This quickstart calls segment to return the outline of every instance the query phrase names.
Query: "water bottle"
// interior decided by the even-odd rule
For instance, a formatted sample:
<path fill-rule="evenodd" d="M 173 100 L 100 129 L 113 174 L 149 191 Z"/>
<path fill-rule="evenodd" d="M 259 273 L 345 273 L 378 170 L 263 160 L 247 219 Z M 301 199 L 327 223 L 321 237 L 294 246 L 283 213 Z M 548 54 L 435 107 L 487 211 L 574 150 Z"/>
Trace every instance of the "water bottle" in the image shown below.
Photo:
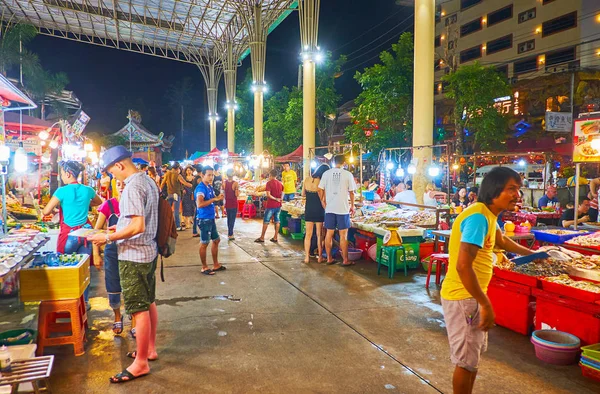
<path fill-rule="evenodd" d="M 4 344 L 0 349 L 0 372 L 6 373 L 7 372 L 11 372 L 11 355 L 6 346 Z"/>

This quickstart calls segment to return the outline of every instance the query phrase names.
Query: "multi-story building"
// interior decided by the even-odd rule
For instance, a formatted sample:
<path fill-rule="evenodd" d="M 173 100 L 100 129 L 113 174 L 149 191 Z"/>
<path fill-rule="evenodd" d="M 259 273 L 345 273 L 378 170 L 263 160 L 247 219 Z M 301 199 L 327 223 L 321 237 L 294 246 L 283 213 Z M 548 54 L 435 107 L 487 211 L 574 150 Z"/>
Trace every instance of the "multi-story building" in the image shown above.
<path fill-rule="evenodd" d="M 598 76 L 589 73 L 600 69 L 600 0 L 450 0 L 438 2 L 435 44 L 435 86 L 436 114 L 439 123 L 448 124 L 448 105 L 444 99 L 444 84 L 441 78 L 455 68 L 478 61 L 483 65 L 495 67 L 506 76 L 517 94 L 508 105 L 511 115 L 517 116 L 543 117 L 545 111 L 571 111 L 571 93 L 576 92 L 582 82 L 586 82 L 587 89 L 591 88 L 588 82 L 597 82 Z M 575 86 L 571 91 L 571 74 L 576 75 Z M 550 87 L 545 91 L 541 88 L 545 86 Z"/>

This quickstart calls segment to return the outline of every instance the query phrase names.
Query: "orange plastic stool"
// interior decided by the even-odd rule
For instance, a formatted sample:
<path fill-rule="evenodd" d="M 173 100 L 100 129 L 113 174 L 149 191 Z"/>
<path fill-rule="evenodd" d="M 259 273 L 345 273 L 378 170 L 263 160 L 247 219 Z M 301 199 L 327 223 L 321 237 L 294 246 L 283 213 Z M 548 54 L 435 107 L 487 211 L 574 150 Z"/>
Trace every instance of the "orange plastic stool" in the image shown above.
<path fill-rule="evenodd" d="M 36 355 L 42 356 L 44 352 L 44 347 L 51 346 L 57 346 L 71 344 L 74 346 L 74 352 L 77 357 L 85 353 L 84 346 L 84 342 L 86 339 L 86 330 L 88 326 L 86 308 L 83 296 L 77 299 L 60 300 L 50 301 L 42 301 L 39 306 L 38 329 L 38 338 Z M 56 336 L 51 334 L 71 332 L 71 335 Z M 70 322 L 57 322 L 58 319 L 70 319 Z"/>
<path fill-rule="evenodd" d="M 432 271 L 432 267 L 435 265 L 436 269 L 435 275 L 436 273 L 436 285 L 440 285 L 441 279 L 442 270 L 444 271 L 444 275 L 447 270 L 448 263 L 449 259 L 449 254 L 437 253 L 430 256 L 429 257 L 428 271 L 427 275 L 425 287 L 428 288 Z"/>

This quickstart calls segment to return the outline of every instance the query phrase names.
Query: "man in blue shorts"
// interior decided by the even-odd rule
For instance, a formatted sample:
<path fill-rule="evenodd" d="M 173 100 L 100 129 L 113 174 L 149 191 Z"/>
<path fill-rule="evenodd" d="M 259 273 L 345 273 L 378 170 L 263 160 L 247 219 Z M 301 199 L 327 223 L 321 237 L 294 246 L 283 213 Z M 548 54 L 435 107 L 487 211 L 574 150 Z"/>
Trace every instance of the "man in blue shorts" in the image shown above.
<path fill-rule="evenodd" d="M 280 220 L 279 216 L 282 206 L 284 186 L 281 182 L 276 179 L 277 174 L 277 170 L 271 170 L 269 174 L 269 180 L 266 185 L 266 192 L 267 200 L 265 203 L 265 212 L 263 226 L 261 236 L 254 241 L 257 243 L 264 243 L 265 235 L 266 231 L 271 220 L 273 218 L 275 232 L 274 237 L 270 239 L 271 242 L 276 243 L 278 242 L 278 235 L 280 224 Z"/>
<path fill-rule="evenodd" d="M 345 158 L 342 154 L 334 157 L 333 168 L 325 172 L 319 184 L 319 194 L 325 206 L 325 223 L 326 233 L 325 246 L 327 254 L 327 265 L 335 264 L 332 254 L 333 237 L 336 229 L 339 231 L 340 239 L 340 247 L 343 258 L 342 266 L 349 266 L 355 263 L 348 261 L 348 247 L 347 234 L 350 227 L 350 215 L 354 213 L 354 204 L 356 185 L 353 175 L 348 171 L 342 168 L 345 162 Z"/>
<path fill-rule="evenodd" d="M 195 195 L 197 210 L 197 221 L 200 232 L 200 236 L 201 240 L 199 252 L 202 265 L 202 274 L 207 275 L 213 275 L 219 271 L 224 271 L 226 268 L 218 262 L 218 247 L 220 240 L 215 221 L 215 203 L 224 199 L 224 193 L 216 197 L 212 186 L 214 175 L 214 171 L 212 167 L 208 166 L 204 166 L 201 171 L 202 175 L 202 182 L 196 187 L 194 195 Z M 211 251 L 213 262 L 213 268 L 209 269 L 206 259 L 208 244 L 212 241 Z"/>

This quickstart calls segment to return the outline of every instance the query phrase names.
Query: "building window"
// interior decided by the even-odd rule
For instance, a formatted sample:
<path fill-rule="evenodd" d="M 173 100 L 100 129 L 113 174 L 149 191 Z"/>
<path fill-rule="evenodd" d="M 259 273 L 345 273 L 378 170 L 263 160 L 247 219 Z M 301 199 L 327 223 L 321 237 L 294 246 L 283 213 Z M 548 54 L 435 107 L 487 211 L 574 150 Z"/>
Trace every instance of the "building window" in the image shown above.
<path fill-rule="evenodd" d="M 480 30 L 482 29 L 482 22 L 481 17 L 477 19 L 467 23 L 463 24 L 460 29 L 460 36 L 462 37 Z"/>
<path fill-rule="evenodd" d="M 518 14 L 518 23 L 522 23 L 536 18 L 536 9 L 534 6 L 534 8 L 527 10 Z"/>
<path fill-rule="evenodd" d="M 442 9 L 441 5 L 437 5 L 436 7 L 435 14 L 435 21 L 436 25 L 437 23 L 441 22 L 441 17 Z"/>
<path fill-rule="evenodd" d="M 516 74 L 528 72 L 537 71 L 538 62 L 537 61 L 537 56 L 534 56 L 515 63 L 514 64 L 514 73 Z"/>
<path fill-rule="evenodd" d="M 518 52 L 519 54 L 531 51 L 535 49 L 535 39 L 534 39 L 527 41 L 523 42 L 518 45 Z"/>
<path fill-rule="evenodd" d="M 549 66 L 558 64 L 565 63 L 575 60 L 576 56 L 576 50 L 574 46 L 570 48 L 551 52 L 545 55 L 545 62 L 546 66 Z"/>
<path fill-rule="evenodd" d="M 489 42 L 488 41 L 486 51 L 488 55 L 502 51 L 507 49 L 512 48 L 513 39 L 513 35 L 512 34 L 505 36 Z"/>
<path fill-rule="evenodd" d="M 441 46 L 441 35 L 437 35 L 439 36 L 436 36 L 434 41 L 434 45 L 436 48 Z"/>
<path fill-rule="evenodd" d="M 488 14 L 487 17 L 487 23 L 488 27 L 497 24 L 501 22 L 513 18 L 513 6 L 512 4 L 508 6 Z"/>
<path fill-rule="evenodd" d="M 504 66 L 500 66 L 496 67 L 497 72 L 503 76 L 503 77 L 508 78 L 508 65 L 502 65 Z"/>
<path fill-rule="evenodd" d="M 573 28 L 577 26 L 577 11 L 573 12 L 554 19 L 542 23 L 542 37 L 544 37 L 567 30 Z"/>
<path fill-rule="evenodd" d="M 441 60 L 435 60 L 434 63 L 434 71 L 440 71 L 443 63 L 444 62 L 440 59 Z"/>
<path fill-rule="evenodd" d="M 543 0 L 542 3 L 544 5 L 548 4 L 556 0 Z"/>
<path fill-rule="evenodd" d="M 471 7 L 482 2 L 484 0 L 461 0 L 461 10 Z"/>
<path fill-rule="evenodd" d="M 456 23 L 457 21 L 457 14 L 455 14 L 448 16 L 445 20 L 445 25 L 446 27 Z"/>
<path fill-rule="evenodd" d="M 460 52 L 460 63 L 462 63 L 470 61 L 481 57 L 482 55 L 482 49 L 480 44 L 479 46 L 473 47 Z"/>

